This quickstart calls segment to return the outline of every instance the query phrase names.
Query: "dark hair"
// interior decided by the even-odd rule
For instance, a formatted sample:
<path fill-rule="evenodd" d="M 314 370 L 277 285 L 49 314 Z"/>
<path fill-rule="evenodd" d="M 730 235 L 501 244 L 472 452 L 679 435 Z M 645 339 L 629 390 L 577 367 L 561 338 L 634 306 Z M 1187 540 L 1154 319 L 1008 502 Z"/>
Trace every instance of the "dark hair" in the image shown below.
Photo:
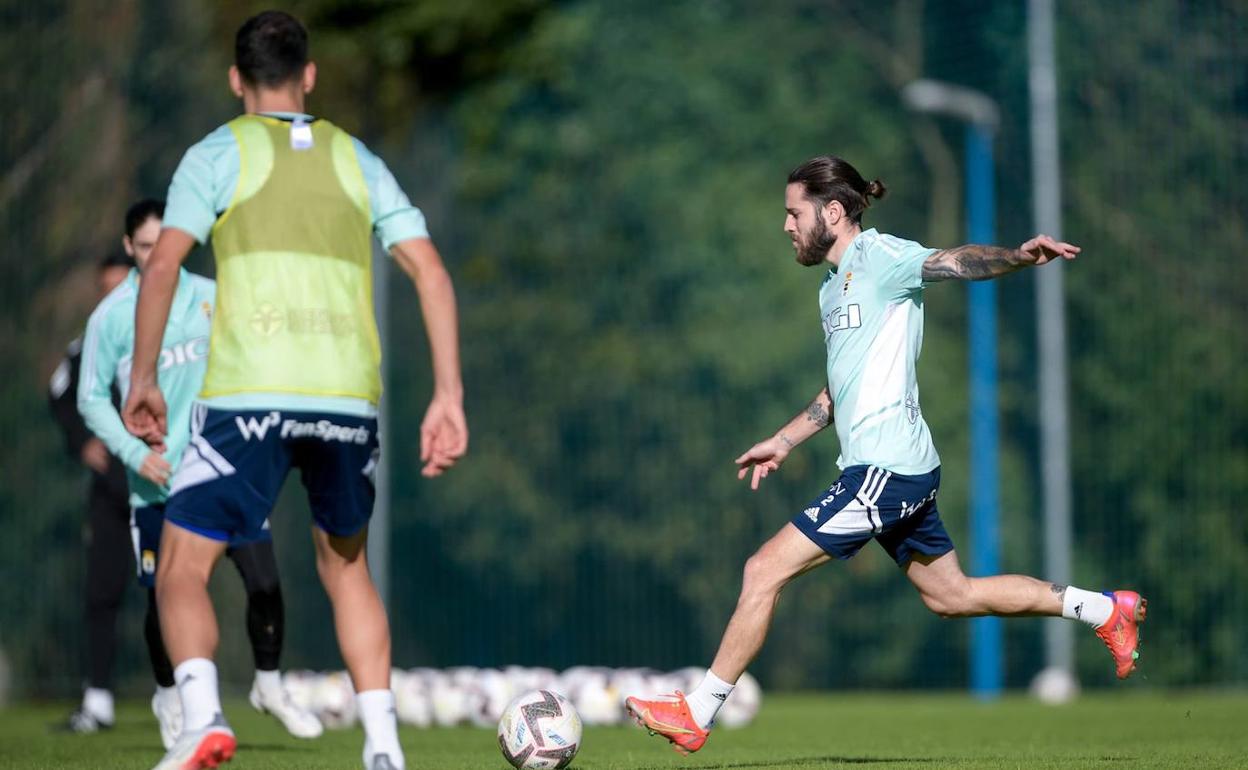
<path fill-rule="evenodd" d="M 165 206 L 164 201 L 153 199 L 143 199 L 130 206 L 125 215 L 125 235 L 132 238 L 139 227 L 151 218 L 163 219 Z"/>
<path fill-rule="evenodd" d="M 98 262 L 97 267 L 100 272 L 114 267 L 135 268 L 135 263 L 134 259 L 124 252 L 115 250 L 107 253 Z"/>
<path fill-rule="evenodd" d="M 878 178 L 868 183 L 850 163 L 838 157 L 824 155 L 810 159 L 793 170 L 788 177 L 788 183 L 802 183 L 807 198 L 818 202 L 820 208 L 835 199 L 840 202 L 851 221 L 860 224 L 863 212 L 870 206 L 870 198 L 880 199 L 886 194 L 886 188 Z"/>
<path fill-rule="evenodd" d="M 308 35 L 302 24 L 292 16 L 280 11 L 264 11 L 248 19 L 238 30 L 235 41 L 235 64 L 243 80 L 250 86 L 278 87 L 300 77 L 308 60 Z"/>

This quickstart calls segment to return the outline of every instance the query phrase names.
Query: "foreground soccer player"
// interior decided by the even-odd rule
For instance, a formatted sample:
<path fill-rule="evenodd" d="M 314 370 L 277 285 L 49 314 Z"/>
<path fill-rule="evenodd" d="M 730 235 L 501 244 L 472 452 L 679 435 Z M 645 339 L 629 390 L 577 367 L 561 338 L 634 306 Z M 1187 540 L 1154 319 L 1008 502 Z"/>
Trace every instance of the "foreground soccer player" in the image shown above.
<path fill-rule="evenodd" d="M 126 397 L 134 338 L 135 304 L 141 278 L 161 230 L 164 202 L 143 199 L 127 210 L 125 248 L 137 265 L 91 314 L 83 344 L 83 361 L 77 394 L 77 407 L 87 425 L 126 466 L 130 500 L 130 524 L 139 582 L 148 592 L 145 637 L 157 687 L 151 703 L 165 749 L 171 748 L 182 728 L 182 709 L 174 684 L 173 669 L 162 640 L 154 585 L 170 475 L 176 468 L 190 439 L 190 409 L 203 381 L 215 294 L 214 281 L 180 269 L 171 314 L 163 334 L 159 378 L 163 392 L 169 395 L 168 433 L 162 451 L 154 451 L 126 430 L 110 395 L 114 386 Z M 323 728 L 316 716 L 294 704 L 283 689 L 279 667 L 284 625 L 284 609 L 270 530 L 266 525 L 252 538 L 233 537 L 226 552 L 242 576 L 247 596 L 247 626 L 257 672 L 250 695 L 254 708 L 274 714 L 295 737 L 312 738 L 320 735 Z"/>
<path fill-rule="evenodd" d="M 825 155 L 805 162 L 788 176 L 785 231 L 792 239 L 799 264 L 832 266 L 819 289 L 819 301 L 826 346 L 828 384 L 801 414 L 736 459 L 740 480 L 751 474 L 751 488 L 780 467 L 792 449 L 836 420 L 842 475 L 746 561 L 740 598 L 707 676 L 693 692 L 651 700 L 629 697 L 625 704 L 639 724 L 671 741 L 678 752 L 690 753 L 703 747 L 717 712 L 763 644 L 782 588 L 794 578 L 835 558 L 848 559 L 872 538 L 878 541 L 912 581 L 927 607 L 943 617 L 999 616 L 1060 616 L 1087 622 L 1110 649 L 1119 679 L 1127 677 L 1136 665 L 1139 622 L 1145 619 L 1145 601 L 1134 591 L 1103 593 L 1052 584 L 1018 574 L 971 578 L 964 575 L 936 507 L 941 465 L 920 409 L 916 372 L 923 330 L 922 292 L 925 284 L 951 279 L 982 280 L 1077 255 L 1080 248 L 1039 235 L 1015 249 L 973 245 L 938 251 L 860 226 L 870 198 L 881 198 L 886 190 L 878 180 L 867 183 L 848 162 Z"/>
<path fill-rule="evenodd" d="M 386 615 L 367 569 L 365 545 L 374 496 L 373 476 L 379 456 L 376 411 L 381 392 L 379 345 L 372 304 L 371 237 L 374 231 L 412 279 L 422 304 L 433 358 L 434 394 L 420 431 L 425 476 L 438 476 L 466 451 L 468 436 L 462 403 L 455 300 L 451 280 L 430 240 L 422 214 L 412 206 L 382 162 L 345 131 L 303 112 L 305 96 L 315 86 L 316 68 L 308 59 L 306 31 L 292 16 L 271 10 L 247 20 L 237 32 L 230 84 L 246 111 L 188 150 L 171 183 L 164 228 L 144 275 L 138 302 L 134 363 L 125 416 L 128 428 L 151 444 L 163 441 L 167 409 L 155 376 L 160 339 L 181 263 L 195 242 L 211 237 L 217 266 L 217 304 L 203 389 L 194 410 L 191 447 L 172 483 L 157 578 L 161 625 L 184 709 L 185 732 L 157 769 L 214 767 L 232 757 L 237 743 L 221 712 L 213 654 L 219 636 L 206 582 L 230 538 L 253 536 L 262 528 L 290 468 L 299 468 L 312 513 L 318 572 L 332 604 L 339 645 L 357 694 L 358 711 L 365 731 L 364 766 L 370 770 L 403 770 L 391 685 L 390 638 Z"/>

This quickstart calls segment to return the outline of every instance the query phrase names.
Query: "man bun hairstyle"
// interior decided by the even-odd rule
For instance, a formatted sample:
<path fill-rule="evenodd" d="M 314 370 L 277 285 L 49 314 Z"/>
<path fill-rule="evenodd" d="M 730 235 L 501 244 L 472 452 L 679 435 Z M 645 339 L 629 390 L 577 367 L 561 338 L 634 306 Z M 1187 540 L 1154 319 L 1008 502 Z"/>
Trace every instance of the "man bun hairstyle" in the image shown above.
<path fill-rule="evenodd" d="M 888 188 L 878 179 L 867 182 L 851 164 L 836 156 L 825 155 L 812 158 L 795 168 L 788 176 L 788 184 L 802 183 L 807 198 L 818 203 L 820 209 L 834 199 L 840 202 L 850 220 L 860 225 L 863 213 L 869 207 L 871 198 L 881 199 L 886 193 Z"/>
<path fill-rule="evenodd" d="M 154 199 L 143 199 L 130 206 L 125 215 L 125 236 L 132 238 L 140 227 L 151 218 L 164 219 L 165 201 Z"/>
<path fill-rule="evenodd" d="M 275 88 L 300 78 L 308 61 L 308 35 L 302 24 L 292 16 L 283 11 L 263 11 L 245 21 L 236 34 L 235 47 L 235 64 L 242 78 L 249 86 Z"/>

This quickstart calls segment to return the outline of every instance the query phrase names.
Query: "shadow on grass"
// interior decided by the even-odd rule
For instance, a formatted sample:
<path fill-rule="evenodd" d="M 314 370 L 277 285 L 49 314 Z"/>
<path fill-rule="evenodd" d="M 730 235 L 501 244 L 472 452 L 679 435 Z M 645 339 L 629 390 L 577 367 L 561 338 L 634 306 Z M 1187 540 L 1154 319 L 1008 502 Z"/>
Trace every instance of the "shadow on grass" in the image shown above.
<path fill-rule="evenodd" d="M 277 752 L 293 754 L 304 754 L 318 751 L 315 746 L 242 742 L 238 744 L 237 750 L 246 752 L 257 751 Z M 116 751 L 130 753 L 144 753 L 158 755 L 163 753 L 163 749 L 158 744 L 154 747 L 151 741 L 144 743 L 128 743 L 110 747 L 110 751 Z"/>
<path fill-rule="evenodd" d="M 810 766 L 830 764 L 875 764 L 879 763 L 916 764 L 930 763 L 936 761 L 931 758 L 899 757 L 855 757 L 833 756 L 809 756 L 802 757 L 743 762 L 731 762 L 698 766 L 699 770 L 730 770 L 738 768 L 780 768 Z M 657 767 L 649 770 L 658 770 Z"/>

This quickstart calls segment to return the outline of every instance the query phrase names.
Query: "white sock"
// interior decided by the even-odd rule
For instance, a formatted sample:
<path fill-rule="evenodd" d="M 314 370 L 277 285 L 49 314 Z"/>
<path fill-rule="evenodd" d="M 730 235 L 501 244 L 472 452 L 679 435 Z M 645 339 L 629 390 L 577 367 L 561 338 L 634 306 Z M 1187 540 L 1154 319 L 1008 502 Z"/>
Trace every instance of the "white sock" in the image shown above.
<path fill-rule="evenodd" d="M 183 709 L 183 726 L 185 731 L 199 730 L 210 724 L 217 715 L 222 713 L 219 696 L 217 670 L 213 661 L 203 658 L 193 658 L 185 661 L 175 668 L 174 675 Z"/>
<path fill-rule="evenodd" d="M 257 669 L 255 675 L 255 687 L 261 694 L 281 700 L 284 695 L 280 670 L 265 671 Z"/>
<path fill-rule="evenodd" d="M 404 759 L 397 735 L 397 721 L 394 696 L 390 689 L 362 691 L 356 695 L 358 715 L 366 735 L 364 764 L 371 767 L 372 755 L 387 754 L 397 770 L 404 770 Z"/>
<path fill-rule="evenodd" d="M 1110 619 L 1114 606 L 1114 602 L 1111 596 L 1098 592 L 1087 591 L 1069 585 L 1064 592 L 1062 617 L 1070 619 L 1076 619 L 1098 628 Z"/>
<path fill-rule="evenodd" d="M 181 707 L 181 701 L 176 686 L 170 687 L 164 687 L 157 685 L 156 690 L 156 697 L 163 708 L 168 709 L 176 709 L 180 711 Z"/>
<path fill-rule="evenodd" d="M 99 722 L 107 724 L 113 724 L 115 720 L 115 710 L 113 694 L 109 690 L 88 687 L 84 692 L 82 708 Z"/>
<path fill-rule="evenodd" d="M 719 679 L 709 668 L 701 683 L 690 693 L 686 695 L 686 700 L 689 706 L 693 717 L 700 727 L 707 729 L 712 725 L 719 710 L 736 686 Z"/>

